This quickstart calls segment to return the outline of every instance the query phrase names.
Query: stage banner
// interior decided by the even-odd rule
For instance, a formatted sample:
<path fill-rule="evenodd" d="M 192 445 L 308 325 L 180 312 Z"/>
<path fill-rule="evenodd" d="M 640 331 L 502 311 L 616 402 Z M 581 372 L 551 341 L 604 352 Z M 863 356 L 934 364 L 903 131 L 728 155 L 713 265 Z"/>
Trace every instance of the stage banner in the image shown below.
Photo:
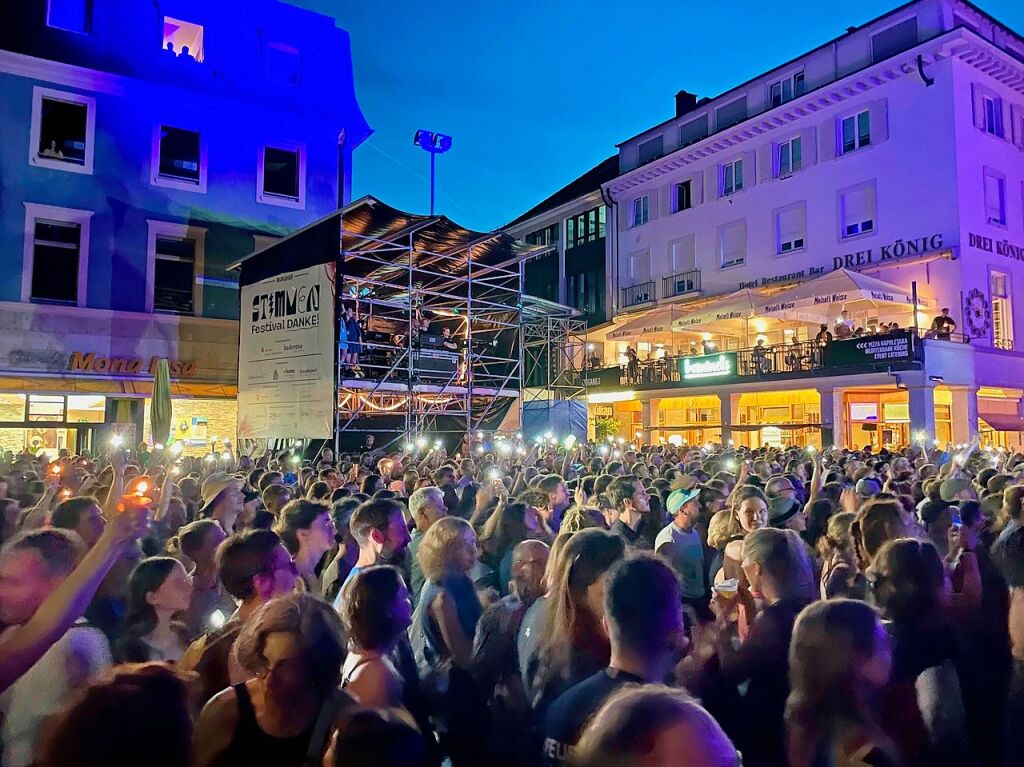
<path fill-rule="evenodd" d="M 335 348 L 334 325 L 334 264 L 321 264 L 275 276 L 241 287 L 238 375 L 238 437 L 245 439 L 268 438 L 329 438 L 333 435 L 334 364 Z"/>

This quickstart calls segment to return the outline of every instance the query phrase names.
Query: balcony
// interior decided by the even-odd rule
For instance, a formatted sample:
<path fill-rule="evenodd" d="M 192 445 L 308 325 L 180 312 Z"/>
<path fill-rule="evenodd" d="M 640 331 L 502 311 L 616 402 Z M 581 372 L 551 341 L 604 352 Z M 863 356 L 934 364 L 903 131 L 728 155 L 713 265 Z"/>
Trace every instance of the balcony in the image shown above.
<path fill-rule="evenodd" d="M 656 288 L 654 280 L 643 283 L 623 288 L 622 289 L 622 297 L 621 308 L 625 309 L 642 304 L 654 302 L 656 299 Z"/>
<path fill-rule="evenodd" d="M 698 270 L 691 270 L 662 278 L 663 280 L 662 294 L 663 298 L 668 298 L 701 292 L 701 272 Z"/>
<path fill-rule="evenodd" d="M 669 356 L 653 360 L 637 360 L 626 365 L 591 370 L 586 373 L 588 392 L 611 392 L 622 389 L 691 387 L 860 374 L 878 372 L 921 369 L 923 365 L 925 343 L 909 330 L 832 342 L 824 347 L 813 341 L 724 351 L 710 350 L 703 354 Z"/>

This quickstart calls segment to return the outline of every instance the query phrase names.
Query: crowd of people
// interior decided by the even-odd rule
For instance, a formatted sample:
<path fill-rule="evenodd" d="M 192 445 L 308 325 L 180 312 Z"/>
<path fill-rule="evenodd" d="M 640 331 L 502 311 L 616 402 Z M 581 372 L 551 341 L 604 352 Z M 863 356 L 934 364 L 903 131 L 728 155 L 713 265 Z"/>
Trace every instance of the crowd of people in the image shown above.
<path fill-rule="evenodd" d="M 6 455 L 0 463 L 0 736 L 3 767 L 110 767 L 145 764 L 160 767 L 425 767 L 429 765 L 617 765 L 727 767 L 985 767 L 1024 764 L 1017 727 L 1024 724 L 1024 454 L 978 446 L 861 450 L 765 447 L 582 444 L 477 435 L 452 456 L 441 447 L 345 453 L 180 456 L 180 450 L 118 449 L 103 457 Z"/>

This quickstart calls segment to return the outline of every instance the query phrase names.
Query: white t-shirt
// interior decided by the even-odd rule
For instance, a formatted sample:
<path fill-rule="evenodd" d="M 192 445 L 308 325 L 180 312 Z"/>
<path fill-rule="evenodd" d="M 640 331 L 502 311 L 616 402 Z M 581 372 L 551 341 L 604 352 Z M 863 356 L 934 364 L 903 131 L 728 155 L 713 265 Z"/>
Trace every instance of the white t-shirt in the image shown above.
<path fill-rule="evenodd" d="M 26 767 L 33 763 L 34 751 L 40 728 L 48 718 L 66 704 L 72 691 L 69 669 L 76 668 L 82 673 L 83 684 L 112 664 L 109 645 L 103 633 L 81 620 L 70 628 L 47 652 L 0 697 L 0 709 L 5 714 L 1 731 L 4 745 L 2 764 L 6 767 Z"/>

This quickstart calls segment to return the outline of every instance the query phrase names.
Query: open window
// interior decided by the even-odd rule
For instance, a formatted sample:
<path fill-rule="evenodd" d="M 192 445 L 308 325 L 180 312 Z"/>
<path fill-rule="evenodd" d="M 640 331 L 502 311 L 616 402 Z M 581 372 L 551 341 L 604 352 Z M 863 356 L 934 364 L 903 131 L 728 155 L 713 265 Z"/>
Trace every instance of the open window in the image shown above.
<path fill-rule="evenodd" d="M 204 29 L 201 25 L 167 16 L 163 20 L 162 48 L 166 55 L 175 57 L 184 61 L 190 61 L 201 64 L 204 60 Z"/>

